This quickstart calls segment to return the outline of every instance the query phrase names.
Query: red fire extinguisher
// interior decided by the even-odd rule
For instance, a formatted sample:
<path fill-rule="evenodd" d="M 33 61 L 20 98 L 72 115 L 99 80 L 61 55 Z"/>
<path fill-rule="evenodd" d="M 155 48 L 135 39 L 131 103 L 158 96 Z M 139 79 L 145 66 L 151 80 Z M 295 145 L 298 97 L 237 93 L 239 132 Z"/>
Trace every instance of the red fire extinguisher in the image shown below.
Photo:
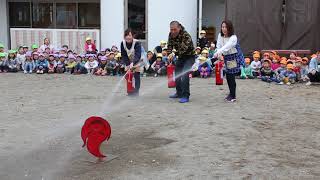
<path fill-rule="evenodd" d="M 223 85 L 223 63 L 222 61 L 218 61 L 220 62 L 216 63 L 215 68 L 216 81 L 216 85 Z"/>
<path fill-rule="evenodd" d="M 133 86 L 133 72 L 130 70 L 128 70 L 126 74 L 125 78 L 127 82 L 127 93 L 129 94 L 134 92 L 135 88 Z"/>
<path fill-rule="evenodd" d="M 173 64 L 169 64 L 167 67 L 167 71 L 168 83 L 168 88 L 174 88 L 176 87 L 175 76 L 175 66 Z"/>

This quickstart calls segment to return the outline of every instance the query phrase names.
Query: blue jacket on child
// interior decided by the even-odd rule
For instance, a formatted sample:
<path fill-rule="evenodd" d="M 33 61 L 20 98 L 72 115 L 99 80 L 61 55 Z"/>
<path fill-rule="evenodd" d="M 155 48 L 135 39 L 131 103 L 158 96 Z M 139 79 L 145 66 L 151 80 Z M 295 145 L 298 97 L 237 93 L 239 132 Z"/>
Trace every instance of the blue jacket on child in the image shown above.
<path fill-rule="evenodd" d="M 48 61 L 46 60 L 37 60 L 36 62 L 36 66 L 37 70 L 39 67 L 40 69 L 44 68 L 48 68 Z"/>

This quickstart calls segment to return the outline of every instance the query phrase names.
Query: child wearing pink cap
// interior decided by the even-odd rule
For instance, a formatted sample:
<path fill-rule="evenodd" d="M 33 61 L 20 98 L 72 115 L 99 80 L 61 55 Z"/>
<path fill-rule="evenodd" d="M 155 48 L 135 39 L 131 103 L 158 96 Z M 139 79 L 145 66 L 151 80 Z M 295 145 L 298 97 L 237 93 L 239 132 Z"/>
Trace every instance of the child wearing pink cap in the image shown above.
<path fill-rule="evenodd" d="M 41 53 L 39 56 L 39 58 L 36 62 L 36 73 L 39 74 L 43 74 L 47 72 L 48 70 L 48 63 L 43 54 Z"/>
<path fill-rule="evenodd" d="M 59 59 L 57 63 L 56 70 L 57 73 L 61 73 L 60 74 L 65 72 L 65 61 L 66 55 L 64 54 L 60 54 L 59 57 Z"/>
<path fill-rule="evenodd" d="M 25 58 L 26 58 L 24 63 L 22 67 L 24 71 L 25 74 L 29 73 L 31 74 L 35 68 L 35 64 L 32 58 L 32 54 L 29 50 L 28 52 L 26 52 Z"/>
<path fill-rule="evenodd" d="M 107 69 L 106 71 L 107 63 L 107 58 L 105 56 L 101 56 L 99 65 L 95 74 L 95 75 L 102 76 L 106 76 L 107 74 Z"/>
<path fill-rule="evenodd" d="M 98 67 L 98 63 L 95 59 L 95 55 L 93 54 L 89 54 L 88 56 L 88 60 L 85 65 L 85 67 L 87 70 L 87 74 L 94 74 Z"/>
<path fill-rule="evenodd" d="M 76 59 L 74 55 L 73 54 L 69 54 L 68 59 L 68 61 L 66 65 L 66 73 L 68 73 L 73 74 L 74 70 L 74 69 L 77 64 L 75 61 Z"/>

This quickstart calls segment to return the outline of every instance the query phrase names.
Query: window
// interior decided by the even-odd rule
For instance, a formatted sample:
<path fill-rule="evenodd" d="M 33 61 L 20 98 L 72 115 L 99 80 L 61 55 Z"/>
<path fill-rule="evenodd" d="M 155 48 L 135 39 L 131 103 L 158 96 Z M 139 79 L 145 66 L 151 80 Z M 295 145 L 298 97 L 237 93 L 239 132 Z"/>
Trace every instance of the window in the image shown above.
<path fill-rule="evenodd" d="M 57 3 L 56 6 L 56 28 L 77 28 L 76 15 L 76 4 L 74 3 Z"/>
<path fill-rule="evenodd" d="M 98 3 L 79 3 L 78 6 L 78 27 L 81 28 L 99 28 L 100 26 L 100 4 Z"/>
<path fill-rule="evenodd" d="M 29 27 L 31 26 L 30 9 L 30 3 L 26 2 L 10 2 L 9 5 L 9 21 L 10 27 Z"/>
<path fill-rule="evenodd" d="M 7 0 L 12 2 L 8 2 L 9 8 L 9 23 L 10 27 L 17 28 L 43 28 L 76 29 L 80 28 L 87 29 L 93 28 L 97 29 L 100 28 L 100 3 L 92 3 L 88 0 L 86 1 L 89 3 L 73 3 L 69 1 L 68 3 L 64 3 L 64 1 L 54 2 L 57 0 L 45 0 L 41 1 L 37 0 L 24 0 L 24 2 L 14 2 L 15 0 Z"/>
<path fill-rule="evenodd" d="M 53 18 L 53 3 L 32 3 L 32 27 L 35 28 L 52 28 L 54 27 Z"/>
<path fill-rule="evenodd" d="M 136 33 L 136 37 L 134 38 L 141 39 L 146 39 L 146 0 L 128 0 L 128 27 L 130 28 Z"/>

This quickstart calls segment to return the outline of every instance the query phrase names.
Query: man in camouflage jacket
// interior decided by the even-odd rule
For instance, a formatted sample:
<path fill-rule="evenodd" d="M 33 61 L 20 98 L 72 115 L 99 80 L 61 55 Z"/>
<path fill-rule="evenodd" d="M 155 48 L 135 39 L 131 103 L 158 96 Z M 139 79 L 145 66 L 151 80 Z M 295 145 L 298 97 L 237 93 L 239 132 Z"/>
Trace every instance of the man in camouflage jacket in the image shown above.
<path fill-rule="evenodd" d="M 195 58 L 194 47 L 192 39 L 190 35 L 180 23 L 176 21 L 172 21 L 170 24 L 170 32 L 168 42 L 168 49 L 171 50 L 175 49 L 176 51 L 176 56 L 178 56 L 177 60 L 175 64 L 176 66 L 175 70 L 176 82 L 176 92 L 175 94 L 170 96 L 170 98 L 180 98 L 180 103 L 184 103 L 189 102 L 190 93 L 190 89 L 189 74 L 191 68 L 194 63 Z"/>

